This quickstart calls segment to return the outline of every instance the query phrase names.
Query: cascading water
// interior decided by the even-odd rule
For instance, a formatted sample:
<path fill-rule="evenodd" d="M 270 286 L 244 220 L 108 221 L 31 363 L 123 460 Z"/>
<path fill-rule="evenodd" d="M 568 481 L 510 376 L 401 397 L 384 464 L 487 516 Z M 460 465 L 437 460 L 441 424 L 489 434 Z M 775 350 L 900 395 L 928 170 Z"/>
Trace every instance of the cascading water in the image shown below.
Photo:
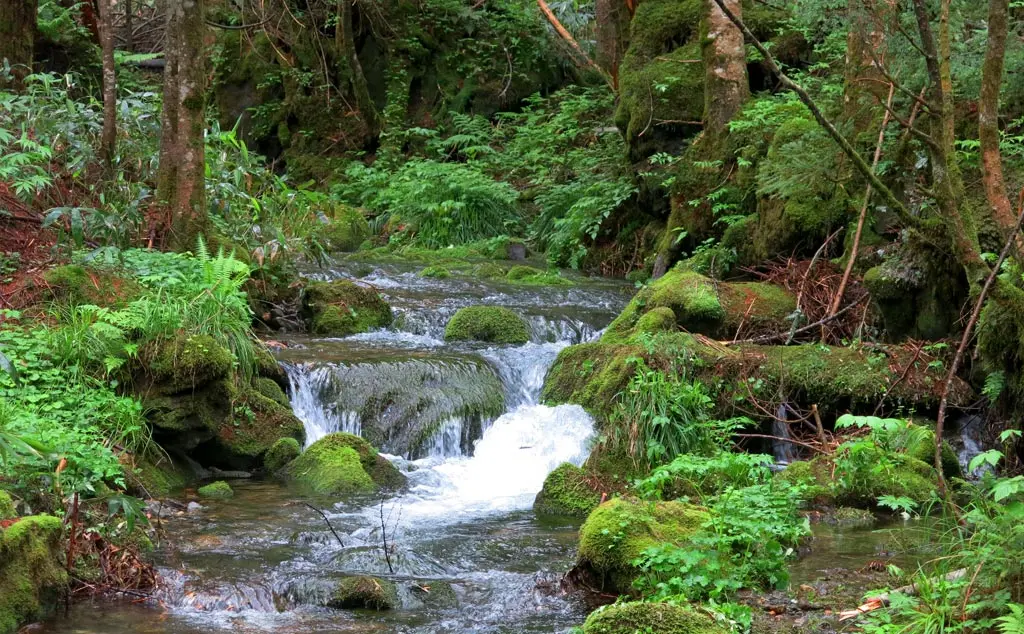
<path fill-rule="evenodd" d="M 589 339 L 610 321 L 626 301 L 625 287 L 514 289 L 466 279 L 431 280 L 381 267 L 365 277 L 386 296 L 398 315 L 394 329 L 341 339 L 295 339 L 281 357 L 290 381 L 293 410 L 305 424 L 308 444 L 336 430 L 359 434 L 381 449 L 408 476 L 408 486 L 399 495 L 382 501 L 316 501 L 332 525 L 295 499 L 295 493 L 275 482 L 234 481 L 235 497 L 175 520 L 178 547 L 162 555 L 168 580 L 160 598 L 168 613 L 127 605 L 79 620 L 72 629 L 50 631 L 129 634 L 146 621 L 150 630 L 186 634 L 215 631 L 306 632 L 398 631 L 419 634 L 565 631 L 582 621 L 585 607 L 538 589 L 553 586 L 572 562 L 577 529 L 573 523 L 540 521 L 529 509 L 547 474 L 563 462 L 583 464 L 593 436 L 593 420 L 577 405 L 550 407 L 538 404 L 544 377 L 562 347 Z M 506 305 L 526 318 L 533 340 L 520 347 L 444 343 L 444 323 L 459 307 L 476 303 Z M 324 607 L 343 576 L 371 574 L 397 583 L 402 609 L 364 615 Z M 433 603 L 429 589 L 451 586 L 451 603 Z M 382 551 L 384 535 L 388 537 L 388 558 Z"/>

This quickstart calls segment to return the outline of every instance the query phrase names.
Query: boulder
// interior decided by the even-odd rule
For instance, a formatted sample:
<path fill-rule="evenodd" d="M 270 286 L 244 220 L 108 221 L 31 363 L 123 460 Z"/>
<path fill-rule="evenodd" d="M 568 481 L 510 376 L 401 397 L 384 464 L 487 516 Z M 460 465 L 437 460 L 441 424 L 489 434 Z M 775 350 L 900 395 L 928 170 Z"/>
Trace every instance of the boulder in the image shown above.
<path fill-rule="evenodd" d="M 583 627 L 583 634 L 634 634 L 638 633 L 677 634 L 728 634 L 729 629 L 719 624 L 706 612 L 698 611 L 687 605 L 640 602 L 624 602 L 605 606 L 592 613 L 587 619 Z"/>
<path fill-rule="evenodd" d="M 43 515 L 23 518 L 6 528 L 0 530 L 0 634 L 14 633 L 20 625 L 41 619 L 54 612 L 59 600 L 67 591 L 68 580 L 66 572 L 60 563 L 62 536 L 62 521 L 56 517 Z"/>
<path fill-rule="evenodd" d="M 316 442 L 285 468 L 282 473 L 288 478 L 301 484 L 320 495 L 339 495 L 368 494 L 382 489 L 391 490 L 397 489 L 405 484 L 405 477 L 363 439 L 353 435 L 339 432 L 328 435 Z"/>
<path fill-rule="evenodd" d="M 445 341 L 477 341 L 504 344 L 518 344 L 527 343 L 531 337 L 526 322 L 518 315 L 508 308 L 492 306 L 472 306 L 459 309 L 448 323 L 445 330 Z"/>
<path fill-rule="evenodd" d="M 401 606 L 396 586 L 393 582 L 369 576 L 359 576 L 344 579 L 328 601 L 328 606 L 333 608 L 350 609 L 391 610 Z"/>
<path fill-rule="evenodd" d="M 214 499 L 227 499 L 233 497 L 234 492 L 230 486 L 224 481 L 217 481 L 199 488 L 197 492 L 201 498 Z"/>
<path fill-rule="evenodd" d="M 303 294 L 302 313 L 310 331 L 315 334 L 343 337 L 368 331 L 375 328 L 385 328 L 393 322 L 393 315 L 390 307 L 375 290 L 344 280 L 336 280 L 328 282 L 313 282 L 307 285 Z"/>
<path fill-rule="evenodd" d="M 537 514 L 550 515 L 559 515 L 584 518 L 601 502 L 601 495 L 588 484 L 584 470 L 570 463 L 563 463 L 548 475 L 541 490 L 535 498 L 534 509 Z"/>

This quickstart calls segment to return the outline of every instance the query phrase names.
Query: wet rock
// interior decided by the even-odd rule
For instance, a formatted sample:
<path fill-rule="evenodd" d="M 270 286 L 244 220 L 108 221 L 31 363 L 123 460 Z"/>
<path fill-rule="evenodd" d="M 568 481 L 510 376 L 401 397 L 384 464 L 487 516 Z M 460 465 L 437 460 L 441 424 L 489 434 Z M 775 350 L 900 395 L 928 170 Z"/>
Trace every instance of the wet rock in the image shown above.
<path fill-rule="evenodd" d="M 7 634 L 16 631 L 21 624 L 43 618 L 53 612 L 68 583 L 67 575 L 60 563 L 62 526 L 59 518 L 41 515 L 23 518 L 4 529 L 0 529 L 0 633 Z"/>
<path fill-rule="evenodd" d="M 637 602 L 626 602 L 605 606 L 592 613 L 587 619 L 583 627 L 583 634 L 634 634 L 638 632 L 648 632 L 660 634 L 727 634 L 728 630 L 719 625 L 711 616 L 685 605 Z"/>
<path fill-rule="evenodd" d="M 535 497 L 534 509 L 537 514 L 558 515 L 577 517 L 585 517 L 601 502 L 601 496 L 587 483 L 585 471 L 570 463 L 563 463 L 546 477 L 542 490 Z"/>
<path fill-rule="evenodd" d="M 234 493 L 230 486 L 225 481 L 218 481 L 199 488 L 197 492 L 200 497 L 211 499 L 225 499 L 233 497 Z"/>
<path fill-rule="evenodd" d="M 312 445 L 296 459 L 291 462 L 283 472 L 285 476 L 302 484 L 318 494 L 329 495 L 366 494 L 382 489 L 397 489 L 405 484 L 405 477 L 362 438 L 347 433 L 334 433 L 326 436 Z"/>
<path fill-rule="evenodd" d="M 346 280 L 336 280 L 329 282 L 313 282 L 306 287 L 303 294 L 303 315 L 311 332 L 315 334 L 343 337 L 368 331 L 374 328 L 385 328 L 393 322 L 393 316 L 391 308 L 374 289 L 358 285 Z"/>
<path fill-rule="evenodd" d="M 196 513 L 202 510 L 204 507 L 199 503 L 194 501 L 190 501 L 187 506 L 186 509 L 188 513 Z"/>
<path fill-rule="evenodd" d="M 298 441 L 293 438 L 282 438 L 273 444 L 264 457 L 264 466 L 266 470 L 271 473 L 276 473 L 301 454 L 301 446 Z"/>
<path fill-rule="evenodd" d="M 391 610 L 400 607 L 397 589 L 393 582 L 373 577 L 359 576 L 344 579 L 328 601 L 328 606 L 334 608 L 351 609 Z"/>
<path fill-rule="evenodd" d="M 410 589 L 412 596 L 426 607 L 438 609 L 449 609 L 458 607 L 458 598 L 451 584 L 443 581 L 423 581 L 412 585 Z"/>

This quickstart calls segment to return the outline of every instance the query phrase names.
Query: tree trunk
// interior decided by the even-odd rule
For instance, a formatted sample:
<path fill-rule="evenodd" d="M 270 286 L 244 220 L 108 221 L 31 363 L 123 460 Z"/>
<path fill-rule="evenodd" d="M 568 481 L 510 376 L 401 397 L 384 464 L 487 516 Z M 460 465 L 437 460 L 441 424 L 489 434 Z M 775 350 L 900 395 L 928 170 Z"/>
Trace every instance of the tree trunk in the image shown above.
<path fill-rule="evenodd" d="M 885 30 L 883 25 L 885 16 L 878 14 L 885 7 L 880 7 L 870 11 L 863 7 L 863 0 L 849 0 L 846 15 L 848 26 L 844 79 L 844 113 L 847 120 L 853 122 L 855 135 L 874 127 L 881 109 L 878 105 L 886 100 L 889 83 L 876 62 L 885 60 Z"/>
<path fill-rule="evenodd" d="M 134 52 L 134 35 L 133 31 L 134 27 L 133 5 L 132 0 L 123 0 L 124 5 L 125 27 L 125 49 L 129 52 Z"/>
<path fill-rule="evenodd" d="M 596 63 L 608 73 L 612 79 L 613 87 L 617 89 L 618 83 L 618 70 L 628 45 L 631 16 L 626 0 L 596 0 L 595 10 L 596 34 Z"/>
<path fill-rule="evenodd" d="M 102 130 L 100 156 L 107 168 L 111 170 L 115 158 L 117 130 L 116 123 L 116 102 L 117 96 L 114 51 L 114 39 L 113 0 L 99 0 L 99 23 L 102 55 L 103 126 Z"/>
<path fill-rule="evenodd" d="M 353 13 L 352 9 L 354 0 L 338 0 L 337 11 L 337 23 L 335 29 L 335 35 L 337 51 L 337 58 L 341 61 L 343 73 L 349 84 L 358 109 L 367 125 L 370 137 L 375 137 L 380 131 L 380 118 L 375 105 L 370 95 L 368 85 L 356 50 L 353 25 Z"/>
<path fill-rule="evenodd" d="M 953 87 L 951 65 L 951 47 L 950 24 L 951 0 L 941 0 L 939 22 L 939 34 L 938 39 L 939 51 L 939 66 L 941 87 L 946 97 L 946 102 L 943 111 L 942 122 L 944 129 L 944 139 L 950 144 L 946 150 L 951 155 L 954 150 L 955 134 L 954 92 Z"/>
<path fill-rule="evenodd" d="M 985 192 L 993 217 L 1005 233 L 1011 230 L 1016 222 L 1004 181 L 1000 150 L 1000 134 L 998 122 L 998 113 L 1008 30 L 1009 0 L 991 0 L 988 19 L 988 39 L 982 71 L 982 82 L 979 103 L 979 134 L 983 183 Z M 1018 252 L 1024 252 L 1024 242 L 1018 237 L 1016 241 Z"/>
<path fill-rule="evenodd" d="M 705 70 L 705 91 L 704 134 L 714 147 L 727 130 L 727 125 L 740 110 L 749 95 L 744 38 L 742 31 L 730 20 L 714 0 L 705 0 L 705 13 L 703 47 L 703 58 Z M 725 0 L 726 7 L 738 18 L 742 19 L 740 0 Z"/>
<path fill-rule="evenodd" d="M 208 232 L 209 221 L 206 212 L 204 131 L 205 125 L 206 71 L 204 44 L 205 26 L 203 0 L 166 0 L 167 19 L 165 55 L 164 101 L 161 122 L 162 130 L 157 197 L 167 210 L 170 228 L 170 246 L 183 250 L 195 247 L 196 238 Z"/>
<path fill-rule="evenodd" d="M 19 89 L 24 76 L 31 73 L 34 57 L 34 45 L 37 21 L 37 0 L 0 0 L 0 62 L 5 61 L 11 67 L 14 80 L 14 87 Z M 0 76 L 0 87 L 5 82 Z"/>

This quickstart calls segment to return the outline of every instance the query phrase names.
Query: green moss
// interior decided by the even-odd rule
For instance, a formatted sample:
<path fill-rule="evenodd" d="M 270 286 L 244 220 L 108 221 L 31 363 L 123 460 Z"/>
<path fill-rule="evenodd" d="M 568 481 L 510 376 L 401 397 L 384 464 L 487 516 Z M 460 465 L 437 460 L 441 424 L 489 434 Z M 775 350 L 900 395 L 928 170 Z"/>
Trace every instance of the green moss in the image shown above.
<path fill-rule="evenodd" d="M 588 617 L 583 627 L 583 634 L 727 634 L 729 630 L 721 626 L 708 614 L 684 605 L 661 603 L 635 602 L 622 602 L 599 608 Z"/>
<path fill-rule="evenodd" d="M 367 220 L 357 209 L 341 204 L 334 204 L 327 211 L 325 215 L 328 221 L 321 230 L 321 235 L 325 242 L 328 250 L 345 252 L 357 250 L 360 246 L 370 235 L 370 230 Z"/>
<path fill-rule="evenodd" d="M 274 473 L 279 471 L 301 454 L 301 446 L 297 440 L 293 438 L 282 438 L 273 444 L 264 457 L 264 467 L 269 473 Z"/>
<path fill-rule="evenodd" d="M 66 572 L 60 564 L 62 525 L 58 518 L 50 516 L 33 516 L 24 518 L 5 529 L 0 530 L 0 634 L 14 633 L 21 624 L 42 618 L 53 612 L 59 598 L 66 590 L 68 581 Z"/>
<path fill-rule="evenodd" d="M 154 388 L 159 394 L 173 394 L 192 390 L 209 383 L 223 379 L 232 373 L 234 358 L 230 351 L 208 335 L 193 335 L 189 336 L 181 334 L 169 341 L 162 343 L 152 356 L 147 368 L 155 383 Z"/>
<path fill-rule="evenodd" d="M 0 490 L 0 521 L 12 519 L 18 516 L 16 510 L 13 500 L 6 491 Z"/>
<path fill-rule="evenodd" d="M 555 271 L 545 271 L 526 265 L 517 265 L 509 269 L 505 277 L 508 281 L 522 285 L 547 286 L 567 286 L 574 285 L 572 281 L 562 277 Z"/>
<path fill-rule="evenodd" d="M 785 469 L 775 474 L 776 479 L 795 485 L 806 486 L 804 498 L 818 506 L 830 505 L 835 501 L 831 486 L 830 472 L 827 464 L 820 461 L 798 461 L 790 463 Z"/>
<path fill-rule="evenodd" d="M 591 487 L 583 470 L 570 463 L 563 463 L 546 477 L 542 490 L 537 494 L 534 504 L 534 509 L 538 514 L 561 515 L 580 517 L 586 517 L 601 501 L 601 495 Z"/>
<path fill-rule="evenodd" d="M 551 404 L 574 403 L 582 406 L 601 423 L 605 423 L 613 409 L 618 395 L 627 385 L 635 370 L 634 364 L 631 359 L 642 356 L 643 349 L 635 345 L 623 345 L 593 342 L 570 346 L 561 351 L 547 374 L 542 391 L 542 401 Z"/>
<path fill-rule="evenodd" d="M 344 609 L 360 609 L 387 610 L 399 608 L 401 604 L 396 587 L 393 582 L 373 577 L 359 576 L 344 579 L 328 601 L 328 607 Z"/>
<path fill-rule="evenodd" d="M 225 481 L 217 481 L 199 488 L 197 492 L 200 497 L 210 499 L 227 499 L 233 497 L 234 492 L 230 486 Z"/>
<path fill-rule="evenodd" d="M 214 433 L 218 442 L 230 455 L 228 461 L 238 468 L 246 468 L 259 463 L 260 458 L 281 438 L 304 439 L 304 426 L 287 403 L 283 404 L 264 395 L 251 385 L 239 384 L 226 379 L 207 398 L 219 399 L 219 405 L 212 404 L 204 421 L 205 427 Z"/>
<path fill-rule="evenodd" d="M 279 384 L 272 379 L 265 377 L 259 376 L 252 379 L 252 384 L 257 393 L 285 407 L 290 407 L 290 401 Z"/>
<path fill-rule="evenodd" d="M 668 307 L 657 307 L 642 315 L 637 321 L 633 329 L 633 333 L 641 333 L 652 334 L 657 332 L 670 331 L 674 331 L 677 326 L 677 319 L 673 310 Z"/>
<path fill-rule="evenodd" d="M 526 265 L 517 265 L 509 269 L 506 275 L 506 278 L 512 281 L 516 281 L 531 277 L 534 277 L 545 274 L 545 271 Z"/>
<path fill-rule="evenodd" d="M 482 263 L 474 267 L 472 271 L 473 275 L 482 279 L 493 279 L 505 277 L 506 272 L 502 267 L 496 264 L 487 262 L 489 263 Z"/>
<path fill-rule="evenodd" d="M 869 510 L 850 507 L 845 506 L 841 506 L 832 513 L 831 518 L 834 523 L 844 526 L 869 526 L 874 524 L 876 519 L 873 513 Z"/>
<path fill-rule="evenodd" d="M 361 286 L 345 280 L 337 280 L 329 282 L 312 282 L 306 288 L 303 295 L 303 312 L 312 333 L 333 336 L 346 336 L 389 326 L 393 320 L 391 308 L 379 295 L 375 290 Z"/>
<path fill-rule="evenodd" d="M 334 433 L 326 436 L 315 443 L 285 468 L 284 474 L 309 487 L 317 493 L 327 495 L 365 493 L 370 493 L 378 489 L 397 489 L 404 484 L 405 478 L 393 465 L 381 456 L 365 441 L 357 436 L 343 433 Z"/>
<path fill-rule="evenodd" d="M 617 498 L 597 507 L 587 518 L 580 530 L 578 565 L 603 580 L 606 589 L 621 594 L 628 593 L 638 572 L 632 563 L 646 548 L 662 543 L 684 544 L 708 518 L 706 510 L 680 502 L 646 502 Z"/>
<path fill-rule="evenodd" d="M 445 341 L 480 341 L 492 343 L 519 344 L 528 342 L 530 337 L 526 322 L 509 308 L 490 306 L 470 306 L 458 310 L 448 323 L 445 330 Z"/>
<path fill-rule="evenodd" d="M 126 472 L 130 469 L 132 475 L 128 478 L 132 490 L 142 497 L 164 497 L 186 486 L 192 478 L 185 470 L 177 466 L 166 456 L 155 458 L 135 456 L 133 463 L 126 463 Z"/>
<path fill-rule="evenodd" d="M 425 583 L 414 584 L 411 589 L 413 595 L 426 606 L 433 609 L 450 609 L 458 607 L 458 598 L 451 584 L 446 582 L 433 580 Z"/>
<path fill-rule="evenodd" d="M 932 498 L 935 490 L 935 470 L 928 464 L 901 453 L 886 453 L 879 449 L 869 447 L 859 449 L 857 457 L 853 459 L 819 456 L 809 461 L 794 462 L 775 477 L 808 486 L 807 499 L 822 505 L 835 504 L 868 509 L 876 508 L 878 498 L 883 496 L 906 497 L 919 503 L 927 502 Z"/>
<path fill-rule="evenodd" d="M 42 295 L 50 300 L 71 305 L 89 304 L 104 307 L 122 307 L 142 294 L 142 287 L 134 280 L 121 277 L 111 270 L 87 268 L 79 265 L 64 265 L 48 270 L 43 276 Z"/>
<path fill-rule="evenodd" d="M 429 266 L 421 270 L 418 275 L 425 278 L 443 279 L 448 278 L 452 275 L 449 269 L 443 266 L 436 266 Z"/>

